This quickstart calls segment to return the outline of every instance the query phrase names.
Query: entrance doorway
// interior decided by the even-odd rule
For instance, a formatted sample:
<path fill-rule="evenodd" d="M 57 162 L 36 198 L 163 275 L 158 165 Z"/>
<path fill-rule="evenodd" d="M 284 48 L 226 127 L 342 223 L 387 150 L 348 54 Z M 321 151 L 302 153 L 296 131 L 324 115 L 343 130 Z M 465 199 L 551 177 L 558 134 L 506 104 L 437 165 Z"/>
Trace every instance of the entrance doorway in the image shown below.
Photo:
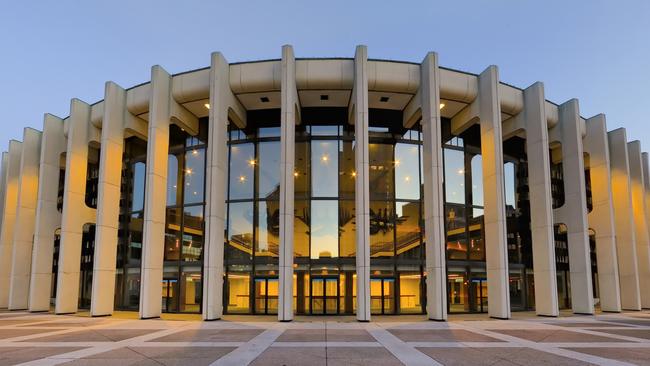
<path fill-rule="evenodd" d="M 395 280 L 392 278 L 370 278 L 370 285 L 371 309 L 371 314 L 395 314 Z"/>
<path fill-rule="evenodd" d="M 256 278 L 254 282 L 255 293 L 254 310 L 256 314 L 278 314 L 278 300 L 279 288 L 278 277 L 274 278 Z"/>
<path fill-rule="evenodd" d="M 339 286 L 339 281 L 338 277 L 312 277 L 311 282 L 311 314 L 315 315 L 334 314 L 338 314 L 339 312 L 338 290 Z"/>
<path fill-rule="evenodd" d="M 486 278 L 482 277 L 473 277 L 470 282 L 470 294 L 472 301 L 470 301 L 470 312 L 487 312 L 488 300 L 488 291 L 487 282 Z"/>

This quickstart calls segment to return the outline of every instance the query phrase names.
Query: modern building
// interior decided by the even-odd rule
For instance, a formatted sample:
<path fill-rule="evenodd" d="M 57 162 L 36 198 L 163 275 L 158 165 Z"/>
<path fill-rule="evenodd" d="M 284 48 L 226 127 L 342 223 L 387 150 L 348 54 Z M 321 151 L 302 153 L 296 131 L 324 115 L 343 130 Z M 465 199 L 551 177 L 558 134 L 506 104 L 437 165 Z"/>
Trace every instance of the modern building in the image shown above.
<path fill-rule="evenodd" d="M 0 269 L 0 307 L 67 314 L 87 308 L 93 316 L 111 315 L 115 309 L 138 311 L 141 318 L 156 318 L 163 312 L 201 313 L 204 320 L 220 319 L 223 314 L 277 314 L 279 321 L 289 321 L 297 314 L 355 314 L 359 321 L 369 321 L 374 314 L 426 314 L 430 319 L 445 320 L 449 313 L 483 312 L 494 318 L 510 319 L 512 311 L 533 310 L 539 315 L 557 316 L 561 308 L 584 314 L 650 308 L 650 183 L 647 157 L 637 141 L 628 142 L 623 128 L 607 132 L 604 114 L 583 119 L 575 98 L 558 105 L 545 99 L 542 82 L 521 89 L 501 82 L 495 65 L 477 75 L 438 66 L 437 54 L 429 52 L 420 63 L 368 59 L 366 46 L 358 46 L 354 58 L 295 59 L 291 46 L 283 46 L 281 59 L 229 64 L 220 53 L 214 53 L 207 68 L 171 75 L 158 65 L 151 68 L 151 81 L 126 89 L 107 81 L 103 100 L 91 105 L 73 98 L 68 118 L 45 114 L 42 131 L 26 128 L 23 141 L 12 141 L 2 157 Z"/>

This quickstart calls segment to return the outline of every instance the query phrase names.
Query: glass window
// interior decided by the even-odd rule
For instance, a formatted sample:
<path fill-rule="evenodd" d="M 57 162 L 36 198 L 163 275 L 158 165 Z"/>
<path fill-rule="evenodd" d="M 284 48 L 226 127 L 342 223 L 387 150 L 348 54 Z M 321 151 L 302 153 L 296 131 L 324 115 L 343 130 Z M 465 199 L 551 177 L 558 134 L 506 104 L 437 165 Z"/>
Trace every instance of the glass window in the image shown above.
<path fill-rule="evenodd" d="M 258 148 L 259 174 L 258 172 L 258 197 L 261 199 L 279 199 L 280 181 L 280 141 L 275 141 L 273 142 L 267 142 L 259 143 Z"/>
<path fill-rule="evenodd" d="M 400 273 L 399 277 L 400 283 L 400 295 L 399 299 L 400 313 L 422 313 L 422 307 L 420 297 L 420 289 L 421 275 L 417 272 L 407 273 Z"/>
<path fill-rule="evenodd" d="M 279 253 L 279 201 L 260 201 L 258 204 L 258 223 L 256 241 L 256 247 L 255 256 L 264 256 L 277 257 Z"/>
<path fill-rule="evenodd" d="M 180 284 L 180 312 L 198 313 L 201 311 L 202 291 L 202 284 L 201 267 L 192 266 L 183 268 Z"/>
<path fill-rule="evenodd" d="M 485 260 L 485 249 L 483 237 L 483 209 L 473 209 L 472 217 L 470 217 L 469 222 L 469 260 Z"/>
<path fill-rule="evenodd" d="M 420 201 L 416 202 L 396 202 L 396 249 L 397 253 L 401 258 L 420 259 Z"/>
<path fill-rule="evenodd" d="M 228 272 L 227 277 L 228 294 L 227 313 L 250 313 L 250 308 L 249 304 L 250 298 L 250 274 L 247 272 Z"/>
<path fill-rule="evenodd" d="M 309 201 L 302 200 L 298 201 L 295 201 L 294 206 L 294 257 L 309 257 L 309 220 L 310 214 L 308 202 Z"/>
<path fill-rule="evenodd" d="M 305 142 L 297 142 L 295 146 L 294 176 L 294 196 L 296 200 L 303 199 L 308 199 L 310 195 L 310 168 L 309 170 L 310 163 L 309 150 L 310 144 Z"/>
<path fill-rule="evenodd" d="M 250 259 L 252 255 L 253 227 L 253 202 L 245 202 L 243 203 L 230 203 L 228 215 L 228 246 L 227 255 L 228 259 Z"/>
<path fill-rule="evenodd" d="M 463 151 L 448 149 L 444 149 L 444 153 L 445 189 L 446 202 L 464 204 L 465 202 L 465 176 L 464 155 Z"/>
<path fill-rule="evenodd" d="M 179 169 L 177 156 L 170 154 L 168 157 L 167 185 L 167 206 L 174 206 L 177 204 L 178 186 L 178 173 Z"/>
<path fill-rule="evenodd" d="M 348 201 L 339 201 L 339 221 L 340 243 L 340 257 L 354 257 L 356 253 L 356 233 L 355 210 L 355 202 L 347 200 Z"/>
<path fill-rule="evenodd" d="M 231 145 L 230 150 L 230 178 L 229 191 L 230 189 L 229 199 L 253 199 L 254 168 L 256 163 L 255 159 L 254 146 L 255 145 L 247 143 L 248 144 L 241 144 Z"/>
<path fill-rule="evenodd" d="M 394 165 L 396 164 L 393 160 L 393 144 L 369 144 L 369 185 L 370 199 L 382 200 L 394 198 Z"/>
<path fill-rule="evenodd" d="M 314 136 L 337 136 L 338 134 L 338 126 L 336 125 L 312 125 L 311 128 L 311 135 Z"/>
<path fill-rule="evenodd" d="M 131 217 L 129 224 L 129 244 L 127 258 L 127 262 L 139 262 L 141 258 L 143 235 L 143 218 L 141 213 L 138 217 Z"/>
<path fill-rule="evenodd" d="M 180 208 L 168 208 L 166 215 L 165 238 L 165 248 L 164 259 L 167 261 L 175 261 L 180 259 L 180 254 L 181 248 L 180 241 L 181 219 Z"/>
<path fill-rule="evenodd" d="M 271 137 L 280 137 L 281 133 L 281 128 L 279 127 L 267 127 L 263 128 L 259 128 L 258 131 L 258 137 L 262 138 Z"/>
<path fill-rule="evenodd" d="M 205 168 L 205 149 L 193 149 L 185 153 L 185 170 L 184 175 L 185 179 L 184 194 L 184 204 L 202 203 L 204 195 L 204 184 L 205 180 L 204 176 Z"/>
<path fill-rule="evenodd" d="M 354 141 L 341 141 L 339 144 L 339 195 L 341 199 L 354 199 L 355 194 L 356 175 Z"/>
<path fill-rule="evenodd" d="M 471 159 L 471 170 L 472 192 L 472 205 L 477 206 L 484 206 L 483 187 L 482 160 L 482 155 L 474 155 Z"/>
<path fill-rule="evenodd" d="M 370 257 L 392 257 L 394 254 L 394 215 L 392 202 L 380 201 L 370 201 Z"/>
<path fill-rule="evenodd" d="M 314 259 L 334 257 L 338 257 L 338 202 L 331 200 L 313 200 L 311 203 L 311 258 Z"/>
<path fill-rule="evenodd" d="M 512 209 L 516 209 L 516 200 L 515 193 L 516 189 L 515 168 L 515 164 L 511 162 L 504 163 L 504 176 L 505 194 L 505 198 L 506 206 Z"/>
<path fill-rule="evenodd" d="M 311 144 L 311 159 L 312 181 L 312 197 L 338 197 L 338 141 L 315 140 Z"/>
<path fill-rule="evenodd" d="M 464 260 L 467 259 L 467 240 L 466 229 L 465 210 L 463 206 L 453 205 L 447 205 L 446 210 L 447 246 L 447 251 L 449 259 L 460 259 Z"/>
<path fill-rule="evenodd" d="M 408 144 L 395 144 L 395 179 L 396 199 L 411 199 L 416 200 L 420 198 L 419 169 L 419 150 L 418 145 Z"/>
<path fill-rule="evenodd" d="M 183 251 L 182 255 L 184 261 L 197 261 L 201 259 L 203 243 L 203 205 L 184 207 L 183 236 Z"/>
<path fill-rule="evenodd" d="M 145 177 L 146 175 L 146 164 L 142 162 L 138 162 L 133 165 L 133 173 L 132 200 L 131 211 L 142 211 L 144 208 Z"/>

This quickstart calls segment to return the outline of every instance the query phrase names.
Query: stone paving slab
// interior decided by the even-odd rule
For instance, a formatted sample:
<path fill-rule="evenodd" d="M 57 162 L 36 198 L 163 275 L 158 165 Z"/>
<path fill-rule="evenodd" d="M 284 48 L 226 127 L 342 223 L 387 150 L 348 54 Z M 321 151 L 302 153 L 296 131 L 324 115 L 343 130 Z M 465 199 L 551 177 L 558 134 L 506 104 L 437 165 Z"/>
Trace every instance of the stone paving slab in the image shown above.
<path fill-rule="evenodd" d="M 388 329 L 388 331 L 403 341 L 408 342 L 502 342 L 500 340 L 466 330 L 458 329 L 435 329 L 431 330 L 419 329 Z"/>
<path fill-rule="evenodd" d="M 637 365 L 650 366 L 650 348 L 570 348 L 570 350 L 595 356 L 622 361 Z"/>
<path fill-rule="evenodd" d="M 545 324 L 556 326 L 566 327 L 571 328 L 588 328 L 597 327 L 601 328 L 608 327 L 629 327 L 628 325 L 622 324 L 618 324 L 602 322 L 550 322 Z"/>
<path fill-rule="evenodd" d="M 467 365 L 480 366 L 487 366 L 498 365 L 511 366 L 534 365 L 573 366 L 592 365 L 592 364 L 573 359 L 568 358 L 529 348 L 522 347 L 500 348 L 428 348 L 422 347 L 417 349 L 441 364 L 448 366 L 463 366 Z"/>
<path fill-rule="evenodd" d="M 147 365 L 151 364 L 160 365 L 209 365 L 219 359 L 233 350 L 235 348 L 219 347 L 166 347 L 162 348 L 154 347 L 127 347 L 102 353 L 65 363 L 65 365 L 87 365 L 91 366 L 108 365 L 114 365 L 119 362 L 120 366 L 125 365 Z"/>
<path fill-rule="evenodd" d="M 263 329 L 195 329 L 191 330 L 186 330 L 152 340 L 156 342 L 237 342 L 247 342 L 263 332 Z"/>
<path fill-rule="evenodd" d="M 13 347 L 0 347 L 0 366 L 9 365 L 14 365 L 40 359 L 51 356 L 61 354 L 78 350 L 83 348 L 75 347 L 43 347 L 35 348 Z"/>
<path fill-rule="evenodd" d="M 0 329 L 0 340 L 11 338 L 31 335 L 43 333 L 47 333 L 52 331 L 52 329 L 42 329 L 20 328 L 6 328 L 4 329 Z"/>
<path fill-rule="evenodd" d="M 83 330 L 67 333 L 47 336 L 30 339 L 29 342 L 114 342 L 136 337 L 154 332 L 157 330 L 145 329 L 92 329 L 90 330 Z M 51 329 L 46 331 L 52 331 Z"/>
<path fill-rule="evenodd" d="M 490 331 L 540 343 L 561 343 L 565 342 L 569 343 L 584 342 L 626 342 L 623 340 L 601 336 L 581 333 L 572 331 L 548 329 L 543 330 L 537 329 L 530 329 L 526 330 L 522 329 L 496 329 Z"/>
<path fill-rule="evenodd" d="M 604 333 L 624 336 L 637 338 L 650 340 L 650 329 L 590 329 L 590 330 L 599 332 Z"/>

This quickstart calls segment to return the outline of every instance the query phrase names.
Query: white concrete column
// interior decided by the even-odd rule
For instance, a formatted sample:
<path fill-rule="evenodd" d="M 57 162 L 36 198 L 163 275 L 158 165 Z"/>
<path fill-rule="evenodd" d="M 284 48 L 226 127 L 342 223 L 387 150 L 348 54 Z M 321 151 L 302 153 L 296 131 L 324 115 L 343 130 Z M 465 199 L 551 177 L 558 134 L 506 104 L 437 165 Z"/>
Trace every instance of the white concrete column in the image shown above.
<path fill-rule="evenodd" d="M 25 128 L 23 138 L 20 172 L 15 226 L 19 230 L 14 230 L 10 284 L 8 306 L 10 310 L 23 310 L 28 308 L 28 300 L 31 268 L 32 247 L 34 235 L 37 203 L 37 196 L 39 184 L 39 175 L 41 140 L 41 132 L 31 128 Z"/>
<path fill-rule="evenodd" d="M 632 213 L 634 221 L 638 267 L 641 304 L 641 308 L 650 308 L 650 239 L 648 236 L 648 223 L 645 208 L 645 187 L 643 179 L 643 173 L 641 155 L 641 147 L 639 141 L 632 141 L 627 144 L 628 148 L 628 154 L 631 186 L 632 190 Z"/>
<path fill-rule="evenodd" d="M 9 144 L 8 155 L 8 159 L 6 167 L 5 186 L 5 196 L 4 205 L 2 209 L 2 226 L 0 236 L 0 308 L 7 308 L 8 306 L 10 277 L 11 273 L 11 263 L 13 239 L 15 224 L 17 204 L 20 173 L 20 164 L 22 152 L 22 142 L 11 140 Z"/>
<path fill-rule="evenodd" d="M 613 312 L 621 312 L 619 279 L 617 259 L 612 192 L 610 169 L 610 161 L 605 117 L 602 113 L 586 120 L 586 135 L 583 140 L 585 152 L 589 153 L 589 164 L 593 209 L 588 215 L 589 226 L 595 230 L 596 250 L 600 299 L 600 306 L 602 311 Z"/>
<path fill-rule="evenodd" d="M 544 316 L 559 316 L 556 270 L 555 245 L 553 230 L 553 214 L 551 190 L 548 127 L 545 105 L 544 87 L 542 83 L 537 82 L 524 90 L 524 112 L 526 135 L 526 151 L 528 159 L 528 179 L 530 206 L 530 220 L 532 244 L 534 278 L 535 306 L 536 314 Z"/>
<path fill-rule="evenodd" d="M 356 248 L 357 294 L 357 304 L 356 315 L 358 321 L 370 321 L 370 247 L 369 224 L 369 168 L 368 145 L 368 95 L 367 46 L 357 46 L 354 61 L 354 81 L 351 101 L 352 105 L 351 117 L 355 125 L 355 161 L 356 173 L 355 192 Z"/>
<path fill-rule="evenodd" d="M 224 248 L 224 240 L 226 209 L 226 192 L 228 172 L 228 149 L 227 145 L 228 117 L 228 98 L 231 94 L 229 82 L 229 64 L 221 53 L 213 53 L 211 57 L 209 127 L 206 181 L 205 235 L 203 288 L 203 320 L 216 320 L 221 318 L 223 313 Z"/>
<path fill-rule="evenodd" d="M 85 202 L 89 142 L 90 116 L 91 106 L 77 99 L 72 99 L 71 104 L 70 116 L 68 120 L 64 195 L 61 225 L 61 237 L 59 253 L 55 313 L 60 314 L 74 313 L 78 310 L 79 283 L 83 226 L 95 221 L 95 210 L 87 206 Z"/>
<path fill-rule="evenodd" d="M 6 181 L 6 177 L 8 161 L 9 157 L 8 152 L 2 152 L 0 168 L 0 231 L 2 227 L 3 214 L 1 212 L 4 208 L 5 196 Z"/>
<path fill-rule="evenodd" d="M 105 87 L 104 107 L 102 120 L 101 145 L 99 168 L 97 212 L 97 222 L 96 226 L 90 315 L 95 316 L 111 315 L 114 308 L 115 276 L 117 252 L 121 187 L 125 119 L 129 113 L 126 107 L 126 91 L 113 82 L 106 82 Z"/>
<path fill-rule="evenodd" d="M 649 222 L 648 226 L 649 234 L 650 239 L 650 165 L 649 167 L 650 159 L 648 152 L 642 152 L 642 162 L 643 176 L 644 184 L 645 198 L 644 203 L 645 201 L 646 222 Z"/>
<path fill-rule="evenodd" d="M 420 69 L 421 82 L 420 88 L 422 115 L 423 149 L 424 221 L 426 237 L 426 284 L 427 292 L 426 296 L 427 317 L 432 320 L 447 320 L 446 263 L 446 244 L 444 226 L 444 203 L 443 186 L 439 183 L 444 180 L 443 165 L 443 158 L 441 141 L 440 96 L 440 74 L 438 64 L 438 57 L 436 53 L 429 52 L 421 64 Z"/>
<path fill-rule="evenodd" d="M 294 217 L 294 183 L 295 133 L 297 102 L 298 103 L 296 82 L 295 59 L 292 47 L 286 44 L 282 49 L 282 56 L 281 65 L 282 69 L 281 80 L 281 146 L 280 169 L 280 214 L 279 273 L 279 298 L 278 321 L 291 321 L 293 317 L 293 259 Z"/>
<path fill-rule="evenodd" d="M 49 184 L 39 184 L 34 241 L 31 268 L 31 280 L 29 288 L 29 311 L 49 311 L 52 286 L 52 268 L 55 234 L 55 230 L 61 227 L 61 214 L 57 208 L 59 180 L 61 165 L 61 154 L 65 152 L 66 146 L 66 138 L 64 134 L 64 125 L 63 120 L 50 114 L 45 114 L 43 128 L 39 175 L 39 182 L 45 182 Z"/>
<path fill-rule="evenodd" d="M 565 201 L 563 207 L 565 223 L 567 227 L 567 232 L 571 289 L 571 300 L 573 312 L 581 314 L 593 314 L 594 308 L 593 291 L 592 287 L 590 250 L 588 237 L 585 178 L 584 173 L 584 157 L 582 145 L 582 131 L 578 103 L 575 98 L 559 106 L 559 125 L 561 129 L 562 143 L 562 155 Z"/>
<path fill-rule="evenodd" d="M 482 160 L 484 201 L 484 222 L 488 292 L 488 309 L 490 317 L 505 319 L 510 318 L 509 280 L 508 263 L 504 180 L 503 175 L 504 167 L 502 150 L 503 146 L 500 103 L 498 92 L 498 85 L 499 81 L 498 70 L 496 66 L 490 66 L 478 76 L 478 94 Z"/>
<path fill-rule="evenodd" d="M 171 90 L 172 80 L 170 75 L 158 65 L 152 67 L 151 74 L 151 90 L 149 106 L 148 140 L 147 147 L 145 205 L 143 234 L 142 263 L 139 315 L 142 319 L 159 317 L 161 313 L 161 291 L 162 287 L 165 229 L 167 176 L 169 140 L 169 127 L 171 115 Z"/>
<path fill-rule="evenodd" d="M 641 304 L 635 232 L 632 212 L 632 190 L 630 180 L 626 130 L 622 128 L 608 132 L 608 144 L 610 156 L 610 163 L 611 183 L 613 199 L 617 257 L 619 276 L 621 307 L 625 310 L 641 310 Z"/>

